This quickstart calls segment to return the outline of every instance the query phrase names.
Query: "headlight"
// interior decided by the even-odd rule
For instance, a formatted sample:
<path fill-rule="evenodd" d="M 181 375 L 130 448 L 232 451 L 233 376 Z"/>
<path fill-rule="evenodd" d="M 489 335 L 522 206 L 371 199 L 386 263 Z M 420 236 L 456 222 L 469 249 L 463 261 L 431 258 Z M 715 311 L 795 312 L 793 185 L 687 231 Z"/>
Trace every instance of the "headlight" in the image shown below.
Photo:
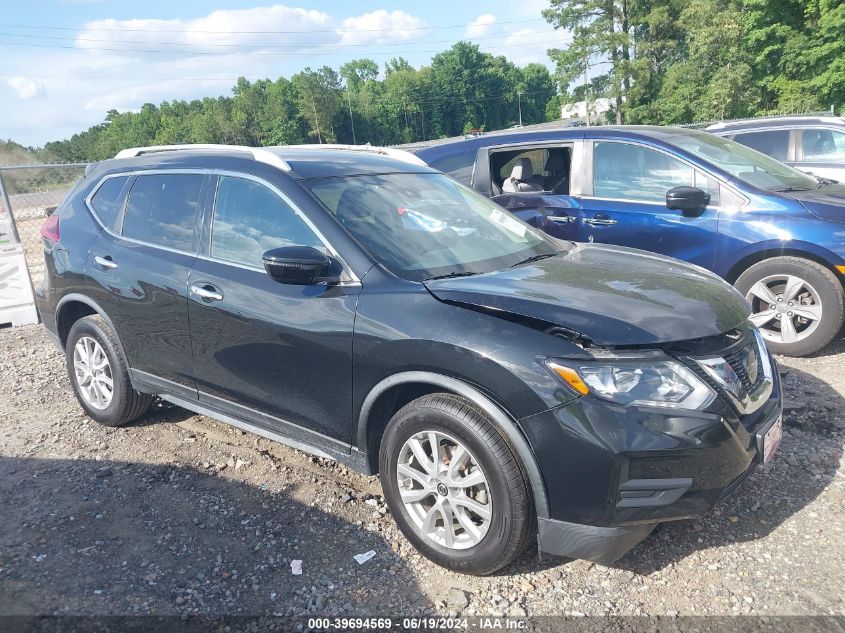
<path fill-rule="evenodd" d="M 702 409 L 712 402 L 716 394 L 706 383 L 683 365 L 662 355 L 657 358 L 639 358 L 625 357 L 602 359 L 588 362 L 564 360 L 550 360 L 546 363 L 552 371 L 577 392 L 582 395 L 592 394 L 624 406 L 647 406 L 694 410 Z"/>

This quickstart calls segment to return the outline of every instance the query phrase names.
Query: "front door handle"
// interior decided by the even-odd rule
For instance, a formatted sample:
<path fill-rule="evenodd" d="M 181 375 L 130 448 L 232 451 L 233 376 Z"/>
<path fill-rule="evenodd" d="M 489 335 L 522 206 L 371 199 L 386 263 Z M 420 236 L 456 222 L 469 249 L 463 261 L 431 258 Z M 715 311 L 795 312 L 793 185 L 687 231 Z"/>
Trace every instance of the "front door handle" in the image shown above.
<path fill-rule="evenodd" d="M 566 224 L 574 222 L 577 220 L 577 216 L 557 216 L 551 215 L 547 216 L 547 220 L 552 222 Z"/>
<path fill-rule="evenodd" d="M 108 270 L 116 268 L 118 264 L 112 260 L 111 256 L 95 256 L 94 259 L 95 263 L 103 269 Z"/>
<path fill-rule="evenodd" d="M 599 214 L 591 218 L 586 218 L 584 221 L 585 224 L 592 226 L 611 226 L 617 224 L 619 220 L 612 219 L 608 217 L 604 214 Z"/>
<path fill-rule="evenodd" d="M 203 284 L 201 285 L 191 285 L 190 289 L 192 294 L 207 302 L 214 301 L 221 301 L 223 298 L 223 294 L 214 286 L 210 284 Z"/>

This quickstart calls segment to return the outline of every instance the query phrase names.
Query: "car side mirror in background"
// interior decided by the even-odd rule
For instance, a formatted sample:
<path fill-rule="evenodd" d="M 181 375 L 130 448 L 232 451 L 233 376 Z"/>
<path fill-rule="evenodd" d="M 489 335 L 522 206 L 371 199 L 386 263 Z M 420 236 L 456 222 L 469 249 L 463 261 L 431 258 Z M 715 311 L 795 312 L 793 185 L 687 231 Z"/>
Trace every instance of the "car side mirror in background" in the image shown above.
<path fill-rule="evenodd" d="M 262 259 L 266 272 L 271 278 L 280 283 L 295 285 L 312 285 L 322 282 L 330 282 L 339 280 L 340 264 L 333 258 L 310 246 L 289 246 L 269 250 L 263 254 Z"/>
<path fill-rule="evenodd" d="M 666 194 L 666 205 L 668 209 L 682 211 L 683 215 L 695 217 L 701 214 L 709 203 L 711 198 L 710 194 L 698 188 L 689 186 L 679 186 L 669 190 Z"/>

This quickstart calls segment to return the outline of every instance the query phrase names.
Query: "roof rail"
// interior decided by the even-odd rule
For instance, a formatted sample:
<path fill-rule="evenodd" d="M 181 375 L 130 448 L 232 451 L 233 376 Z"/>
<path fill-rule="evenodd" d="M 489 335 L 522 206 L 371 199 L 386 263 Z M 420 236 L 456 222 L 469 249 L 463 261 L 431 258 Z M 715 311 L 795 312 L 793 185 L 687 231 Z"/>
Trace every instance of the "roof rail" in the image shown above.
<path fill-rule="evenodd" d="M 388 147 L 375 146 L 369 145 L 329 144 L 300 144 L 298 145 L 277 146 L 281 149 L 286 147 L 300 149 L 328 149 L 354 151 L 373 153 L 387 156 L 396 160 L 417 165 L 427 166 L 427 163 L 413 154 L 404 150 Z"/>
<path fill-rule="evenodd" d="M 254 160 L 268 164 L 286 171 L 291 171 L 290 165 L 274 153 L 262 148 L 235 145 L 215 144 L 178 144 L 176 145 L 164 145 L 130 148 L 122 150 L 116 154 L 115 159 L 130 158 L 140 156 L 144 154 L 164 152 L 187 151 L 216 150 L 249 152 Z"/>

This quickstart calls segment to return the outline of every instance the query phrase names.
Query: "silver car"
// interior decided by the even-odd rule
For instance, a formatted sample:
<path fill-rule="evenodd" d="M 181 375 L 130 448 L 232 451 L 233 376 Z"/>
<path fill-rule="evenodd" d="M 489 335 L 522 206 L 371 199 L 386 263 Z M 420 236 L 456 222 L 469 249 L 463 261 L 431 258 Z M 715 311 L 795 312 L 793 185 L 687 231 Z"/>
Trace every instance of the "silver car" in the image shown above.
<path fill-rule="evenodd" d="M 705 129 L 710 132 L 736 141 L 803 171 L 819 177 L 845 182 L 845 118 L 833 116 L 796 116 L 792 117 L 769 117 L 716 123 Z"/>

